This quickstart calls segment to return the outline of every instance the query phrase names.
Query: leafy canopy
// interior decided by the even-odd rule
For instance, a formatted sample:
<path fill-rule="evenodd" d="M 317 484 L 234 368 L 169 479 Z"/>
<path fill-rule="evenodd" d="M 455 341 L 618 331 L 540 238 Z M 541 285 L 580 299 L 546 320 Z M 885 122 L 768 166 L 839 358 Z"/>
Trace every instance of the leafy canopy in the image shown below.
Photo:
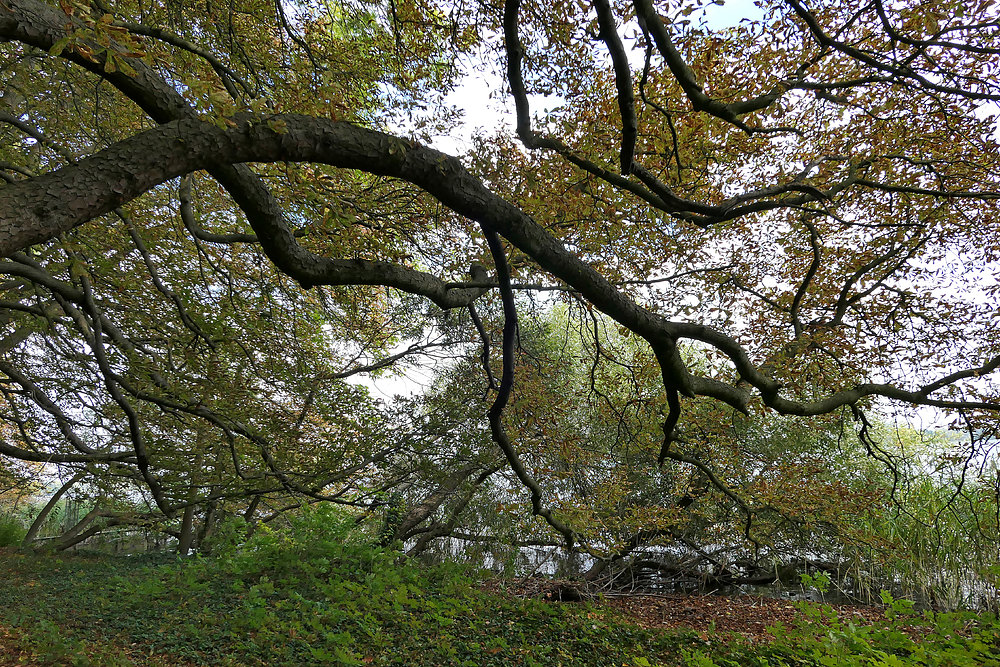
<path fill-rule="evenodd" d="M 899 462 L 875 437 L 871 412 L 922 407 L 939 409 L 971 434 L 960 457 L 981 464 L 995 433 L 1000 342 L 997 332 L 999 156 L 995 119 L 1000 93 L 1000 28 L 992 2 L 766 2 L 761 17 L 721 29 L 704 19 L 702 2 L 403 1 L 162 3 L 6 0 L 0 6 L 0 251 L 0 323 L 0 456 L 85 475 L 103 521 L 163 526 L 190 541 L 194 513 L 208 526 L 224 513 L 267 518 L 307 499 L 333 500 L 369 511 L 408 498 L 389 534 L 402 538 L 422 524 L 430 537 L 447 534 L 489 478 L 502 470 L 496 493 L 512 489 L 569 544 L 582 541 L 599 554 L 675 530 L 673 500 L 710 487 L 739 511 L 751 541 L 769 533 L 767 512 L 794 522 L 828 520 L 820 484 L 791 483 L 819 459 L 763 415 L 829 419 L 817 442 L 852 418 L 867 452 L 899 472 Z M 383 404 L 345 378 L 406 367 L 463 378 L 467 401 L 426 398 L 448 408 L 435 420 L 414 406 Z M 431 149 L 435 139 L 475 123 L 475 107 L 455 108 L 449 95 L 470 71 L 487 71 L 511 126 L 480 133 L 460 156 Z M 564 311 L 564 347 L 544 329 Z M 664 513 L 606 514 L 663 503 Z M 604 521 L 619 538 L 587 534 Z M 869 475 L 848 457 L 830 464 Z M 105 500 L 128 499 L 129 512 Z"/>

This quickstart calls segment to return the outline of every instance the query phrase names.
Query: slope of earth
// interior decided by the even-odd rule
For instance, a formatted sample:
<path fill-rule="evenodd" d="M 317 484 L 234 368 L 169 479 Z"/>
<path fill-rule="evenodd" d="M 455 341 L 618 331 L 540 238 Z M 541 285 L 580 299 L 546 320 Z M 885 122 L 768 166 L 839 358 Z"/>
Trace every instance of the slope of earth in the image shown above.
<path fill-rule="evenodd" d="M 755 641 L 767 640 L 774 637 L 766 631 L 777 624 L 790 625 L 801 617 L 801 610 L 795 603 L 785 600 L 746 595 L 737 596 L 667 594 L 663 595 L 626 595 L 606 598 L 601 604 L 620 611 L 642 627 L 662 629 L 690 629 L 700 632 L 734 633 Z M 862 626 L 884 619 L 885 613 L 882 608 L 847 605 L 830 605 L 840 618 Z"/>
<path fill-rule="evenodd" d="M 568 582 L 477 582 L 474 572 L 451 565 L 423 566 L 401 558 L 399 553 L 359 545 L 327 544 L 320 556 L 277 542 L 225 557 L 178 560 L 169 556 L 55 556 L 0 549 L 0 667 L 66 665 L 177 667 L 196 665 L 360 665 L 439 666 L 626 667 L 892 665 L 1000 666 L 1000 624 L 994 615 L 906 615 L 905 604 L 889 610 L 844 608 L 837 615 L 830 608 L 749 597 L 685 596 L 598 597 L 580 602 L 560 602 L 572 596 Z M 768 637 L 765 626 L 781 622 L 787 629 Z M 919 641 L 906 631 L 919 631 Z"/>

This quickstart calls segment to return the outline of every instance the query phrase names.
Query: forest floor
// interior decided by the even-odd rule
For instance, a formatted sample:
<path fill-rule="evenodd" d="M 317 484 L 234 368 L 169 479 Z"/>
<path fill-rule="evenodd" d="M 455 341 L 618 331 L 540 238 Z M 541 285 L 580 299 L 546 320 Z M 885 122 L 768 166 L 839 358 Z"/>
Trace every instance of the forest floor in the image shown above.
<path fill-rule="evenodd" d="M 591 604 L 615 612 L 620 621 L 651 630 L 694 631 L 704 638 L 736 636 L 754 643 L 766 643 L 774 640 L 774 635 L 767 630 L 778 625 L 793 625 L 803 612 L 793 601 L 750 595 L 621 593 L 601 596 L 590 600 Z M 16 628 L 0 625 L 0 667 L 42 667 L 43 663 L 34 661 L 24 647 Z M 884 608 L 875 606 L 831 605 L 841 619 L 851 619 L 858 625 L 874 624 L 885 616 Z M 537 590 L 542 579 L 528 585 L 497 582 L 487 582 L 482 588 L 513 597 L 545 597 L 545 588 L 554 589 L 553 583 L 546 581 L 541 591 Z M 553 598 L 548 601 L 554 605 L 571 604 Z"/>
<path fill-rule="evenodd" d="M 714 595 L 668 594 L 656 595 L 629 595 L 606 597 L 601 604 L 620 611 L 638 625 L 651 629 L 688 629 L 703 633 L 734 633 L 754 641 L 767 641 L 774 638 L 766 629 L 780 624 L 790 625 L 801 616 L 801 610 L 793 601 L 749 595 L 728 596 Z M 840 618 L 853 620 L 857 625 L 871 624 L 885 617 L 883 607 L 848 605 L 830 605 Z"/>
<path fill-rule="evenodd" d="M 26 652 L 21 649 L 16 630 L 0 625 L 0 667 L 12 667 L 27 664 L 20 661 L 23 657 L 27 657 Z"/>
<path fill-rule="evenodd" d="M 606 593 L 587 597 L 588 601 L 600 608 L 614 611 L 625 621 L 650 630 L 692 630 L 703 636 L 714 634 L 734 634 L 753 642 L 766 642 L 775 638 L 767 629 L 780 625 L 789 626 L 802 616 L 801 606 L 791 599 L 744 594 L 734 595 L 707 593 L 651 593 L 638 591 L 634 592 Z M 524 598 L 535 597 L 558 603 L 563 591 L 576 591 L 574 582 L 552 580 L 541 577 L 518 581 L 493 580 L 483 584 L 482 588 L 494 593 Z M 843 620 L 860 625 L 870 625 L 885 618 L 885 606 L 879 605 L 832 604 L 828 606 Z"/>
<path fill-rule="evenodd" d="M 322 558 L 286 551 L 285 543 L 276 543 L 273 559 L 263 550 L 221 558 L 178 559 L 167 556 L 47 555 L 0 548 L 0 667 L 128 667 L 367 665 L 422 667 L 457 665 L 464 667 L 594 667 L 793 666 L 948 665 L 954 667 L 1000 667 L 1000 622 L 993 613 L 924 614 L 905 601 L 891 601 L 888 606 L 825 605 L 745 595 L 626 594 L 584 595 L 573 582 L 544 579 L 483 580 L 455 565 L 427 566 L 400 561 L 396 554 L 363 547 L 328 546 Z"/>

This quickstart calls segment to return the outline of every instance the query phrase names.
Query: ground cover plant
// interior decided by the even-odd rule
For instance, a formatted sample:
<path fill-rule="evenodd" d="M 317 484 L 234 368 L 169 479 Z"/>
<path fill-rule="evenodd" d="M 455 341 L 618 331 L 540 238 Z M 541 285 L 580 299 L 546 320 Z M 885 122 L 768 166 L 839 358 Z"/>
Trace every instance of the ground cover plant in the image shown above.
<path fill-rule="evenodd" d="M 593 609 L 510 598 L 481 592 L 466 569 L 447 565 L 428 567 L 402 562 L 399 551 L 344 540 L 343 524 L 330 528 L 326 512 L 308 518 L 309 527 L 293 526 L 294 537 L 283 531 L 259 535 L 243 547 L 209 558 L 166 563 L 153 558 L 68 557 L 63 559 L 5 552 L 8 580 L 0 592 L 0 624 L 17 630 L 31 652 L 52 663 L 102 664 L 117 649 L 115 660 L 143 664 L 147 653 L 168 664 L 361 664 L 432 665 L 575 664 L 604 665 L 674 655 L 697 638 L 688 635 L 668 636 L 615 622 L 606 614 Z M 99 649 L 105 651 L 89 663 L 85 655 Z"/>
<path fill-rule="evenodd" d="M 881 620 L 870 625 L 850 623 L 823 604 L 803 603 L 798 619 L 774 630 L 769 641 L 750 643 L 733 634 L 643 628 L 599 602 L 563 603 L 487 592 L 477 585 L 478 575 L 456 565 L 425 565 L 411 561 L 397 550 L 378 547 L 357 534 L 354 523 L 320 510 L 298 518 L 287 529 L 261 532 L 246 543 L 222 548 L 216 556 L 178 560 L 175 556 L 41 555 L 8 550 L 0 552 L 6 578 L 0 590 L 0 644 L 8 657 L 18 650 L 26 664 L 69 665 L 588 665 L 642 667 L 653 665 L 1000 665 L 1000 623 L 993 614 L 918 612 L 909 603 L 887 597 Z"/>

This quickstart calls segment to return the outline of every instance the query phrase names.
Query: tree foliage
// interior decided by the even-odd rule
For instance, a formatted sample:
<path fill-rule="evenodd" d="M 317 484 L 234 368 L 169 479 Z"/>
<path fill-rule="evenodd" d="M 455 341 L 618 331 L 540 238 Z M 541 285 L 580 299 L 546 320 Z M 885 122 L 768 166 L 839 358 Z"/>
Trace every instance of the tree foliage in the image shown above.
<path fill-rule="evenodd" d="M 874 435 L 877 412 L 934 407 L 970 433 L 960 459 L 980 463 L 993 454 L 1000 355 L 996 311 L 1000 194 L 996 115 L 1000 30 L 992 2 L 761 2 L 760 15 L 722 28 L 693 0 L 613 2 L 279 2 L 240 0 L 204 4 L 7 0 L 0 3 L 0 274 L 1 461 L 44 462 L 94 480 L 96 521 L 159 527 L 190 545 L 226 515 L 268 519 L 304 502 L 327 500 L 387 512 L 386 537 L 426 542 L 460 529 L 463 512 L 497 519 L 487 506 L 512 502 L 520 518 L 539 515 L 566 545 L 580 544 L 607 563 L 651 540 L 682 537 L 690 522 L 733 528 L 754 545 L 875 501 L 862 492 L 877 473 L 848 446 L 832 457 L 848 432 L 892 480 L 883 490 L 894 498 L 905 458 Z M 430 147 L 473 115 L 448 98 L 471 69 L 488 72 L 514 129 L 479 133 L 461 155 Z M 434 391 L 388 406 L 345 378 L 406 367 L 438 374 Z"/>

